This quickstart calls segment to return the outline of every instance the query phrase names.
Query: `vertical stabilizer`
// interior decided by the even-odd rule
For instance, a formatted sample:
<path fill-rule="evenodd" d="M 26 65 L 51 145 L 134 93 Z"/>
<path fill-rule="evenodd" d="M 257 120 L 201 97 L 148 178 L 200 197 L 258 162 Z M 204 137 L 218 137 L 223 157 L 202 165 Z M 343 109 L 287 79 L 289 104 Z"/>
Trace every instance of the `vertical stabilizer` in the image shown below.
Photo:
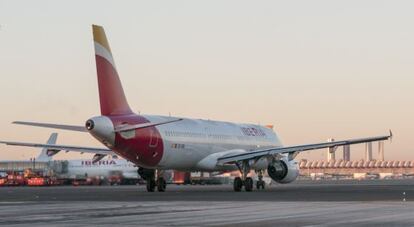
<path fill-rule="evenodd" d="M 103 115 L 116 115 L 131 114 L 132 112 L 128 104 L 120 81 L 115 65 L 114 61 L 109 44 L 106 37 L 103 27 L 95 25 L 93 25 L 93 32 L 96 62 L 98 82 L 99 93 L 101 113 Z"/>
<path fill-rule="evenodd" d="M 54 154 L 52 155 L 48 155 L 48 150 L 47 148 L 43 148 L 40 154 L 37 158 L 37 161 L 51 161 Z M 47 142 L 47 144 L 56 144 L 58 134 L 56 133 L 52 133 L 49 138 Z"/>

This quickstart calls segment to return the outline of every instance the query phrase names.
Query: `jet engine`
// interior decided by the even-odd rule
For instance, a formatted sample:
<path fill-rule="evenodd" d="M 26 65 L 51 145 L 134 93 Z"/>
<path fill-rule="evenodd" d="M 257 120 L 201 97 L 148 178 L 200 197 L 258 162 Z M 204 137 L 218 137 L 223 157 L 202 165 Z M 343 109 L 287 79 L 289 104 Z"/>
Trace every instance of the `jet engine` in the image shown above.
<path fill-rule="evenodd" d="M 299 174 L 299 167 L 296 161 L 293 160 L 289 162 L 285 160 L 274 160 L 273 162 L 268 165 L 267 171 L 269 176 L 275 181 L 282 184 L 287 183 L 293 182 L 297 177 Z"/>

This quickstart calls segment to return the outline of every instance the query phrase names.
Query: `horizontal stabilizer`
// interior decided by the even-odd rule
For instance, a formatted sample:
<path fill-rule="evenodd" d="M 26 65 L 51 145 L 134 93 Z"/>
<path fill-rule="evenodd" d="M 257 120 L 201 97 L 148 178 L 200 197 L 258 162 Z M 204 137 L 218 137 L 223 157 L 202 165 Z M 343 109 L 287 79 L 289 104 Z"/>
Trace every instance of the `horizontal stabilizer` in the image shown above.
<path fill-rule="evenodd" d="M 102 154 L 105 155 L 113 155 L 114 153 L 112 150 L 104 148 L 83 147 L 77 146 L 60 145 L 48 144 L 28 143 L 22 142 L 2 141 L 0 141 L 0 143 L 13 146 L 35 147 L 38 148 L 46 148 L 52 150 L 56 150 L 72 151 L 84 153 Z"/>
<path fill-rule="evenodd" d="M 13 124 L 27 125 L 30 126 L 41 127 L 59 129 L 73 131 L 83 132 L 87 132 L 86 128 L 83 126 L 66 125 L 56 124 L 44 123 L 30 122 L 18 121 L 14 121 Z"/>

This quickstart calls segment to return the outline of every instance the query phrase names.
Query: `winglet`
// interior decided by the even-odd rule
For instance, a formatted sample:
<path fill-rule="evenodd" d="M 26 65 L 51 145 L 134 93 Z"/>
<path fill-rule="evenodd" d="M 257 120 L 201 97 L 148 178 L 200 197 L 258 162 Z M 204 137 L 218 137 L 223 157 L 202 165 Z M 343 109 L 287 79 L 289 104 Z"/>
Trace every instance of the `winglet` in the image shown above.
<path fill-rule="evenodd" d="M 391 143 L 392 143 L 393 135 L 391 128 L 389 131 L 389 138 Z"/>

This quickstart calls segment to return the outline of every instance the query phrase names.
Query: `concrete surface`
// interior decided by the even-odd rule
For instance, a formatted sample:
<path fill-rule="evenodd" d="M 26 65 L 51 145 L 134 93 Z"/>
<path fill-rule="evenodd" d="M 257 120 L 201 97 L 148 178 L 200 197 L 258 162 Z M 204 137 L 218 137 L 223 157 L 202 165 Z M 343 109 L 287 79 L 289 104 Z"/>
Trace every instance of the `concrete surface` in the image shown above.
<path fill-rule="evenodd" d="M 414 203 L 409 201 L 414 197 L 414 181 L 396 181 L 370 181 L 298 182 L 294 184 L 273 186 L 264 191 L 245 192 L 233 193 L 231 185 L 207 186 L 184 186 L 168 185 L 168 192 L 161 193 L 157 192 L 149 193 L 145 191 L 145 186 L 134 186 L 74 187 L 70 186 L 60 187 L 13 187 L 0 188 L 0 225 L 13 226 L 115 226 L 209 226 L 213 225 L 224 226 L 343 226 L 414 226 Z"/>

